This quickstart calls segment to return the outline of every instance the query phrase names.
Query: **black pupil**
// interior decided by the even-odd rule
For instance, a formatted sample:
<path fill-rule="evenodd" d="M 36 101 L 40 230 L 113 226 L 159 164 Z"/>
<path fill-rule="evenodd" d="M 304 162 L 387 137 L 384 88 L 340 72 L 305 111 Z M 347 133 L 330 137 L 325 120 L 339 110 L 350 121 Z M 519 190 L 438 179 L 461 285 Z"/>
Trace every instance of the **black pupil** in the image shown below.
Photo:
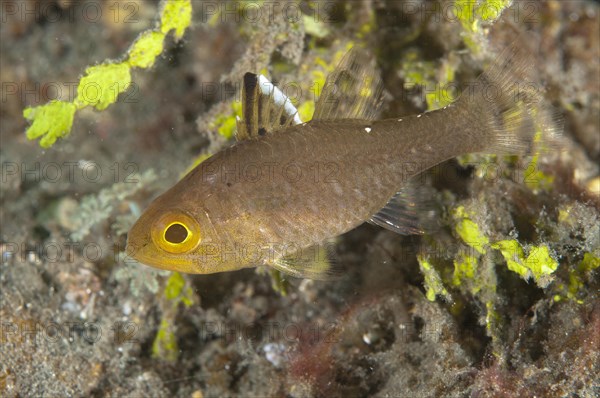
<path fill-rule="evenodd" d="M 173 244 L 182 243 L 186 239 L 188 235 L 188 231 L 183 225 L 179 224 L 173 224 L 169 226 L 165 232 L 165 239 L 170 243 L 175 243 Z"/>

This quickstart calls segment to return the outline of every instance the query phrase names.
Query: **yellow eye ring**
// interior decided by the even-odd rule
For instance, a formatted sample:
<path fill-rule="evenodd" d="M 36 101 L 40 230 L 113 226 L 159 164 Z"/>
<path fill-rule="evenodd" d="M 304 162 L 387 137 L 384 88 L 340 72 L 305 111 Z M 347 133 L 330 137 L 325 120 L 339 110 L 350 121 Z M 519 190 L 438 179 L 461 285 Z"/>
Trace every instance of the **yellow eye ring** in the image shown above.
<path fill-rule="evenodd" d="M 151 236 L 153 241 L 156 246 L 170 253 L 178 254 L 188 252 L 197 247 L 201 240 L 200 228 L 198 223 L 191 217 L 185 213 L 178 211 L 170 211 L 158 219 L 152 226 Z"/>

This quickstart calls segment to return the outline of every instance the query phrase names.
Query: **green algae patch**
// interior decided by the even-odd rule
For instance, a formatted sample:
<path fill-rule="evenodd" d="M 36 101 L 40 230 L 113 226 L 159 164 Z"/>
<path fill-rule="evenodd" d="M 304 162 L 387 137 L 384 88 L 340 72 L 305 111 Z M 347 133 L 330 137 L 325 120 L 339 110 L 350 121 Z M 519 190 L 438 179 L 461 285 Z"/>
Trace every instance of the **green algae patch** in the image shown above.
<path fill-rule="evenodd" d="M 28 107 L 23 112 L 23 116 L 28 120 L 32 121 L 32 125 L 26 130 L 26 135 L 29 140 L 33 140 L 41 137 L 40 144 L 41 148 L 48 148 L 52 146 L 58 138 L 62 138 L 69 134 L 72 126 L 75 112 L 77 109 L 76 105 L 70 102 L 53 100 L 47 104 L 35 107 Z"/>
<path fill-rule="evenodd" d="M 421 272 L 424 277 L 424 284 L 426 292 L 426 296 L 429 301 L 435 301 L 436 296 L 439 295 L 443 296 L 446 300 L 451 301 L 451 297 L 449 293 L 444 286 L 441 278 L 439 274 L 432 264 L 430 263 L 429 259 L 422 255 L 418 255 L 417 258 L 420 268 Z"/>
<path fill-rule="evenodd" d="M 304 15 L 303 14 L 302 19 L 304 26 L 305 32 L 315 37 L 322 39 L 326 37 L 330 34 L 330 30 L 327 27 L 323 22 L 318 20 L 312 16 Z"/>
<path fill-rule="evenodd" d="M 502 318 L 496 309 L 494 302 L 490 300 L 485 302 L 485 325 L 487 333 L 492 339 L 494 343 L 492 346 L 492 354 L 496 357 L 502 357 L 502 354 L 500 346 L 501 343 L 500 332 L 503 322 Z"/>
<path fill-rule="evenodd" d="M 512 4 L 512 0 L 487 0 L 482 2 L 477 9 L 477 13 L 483 21 L 494 21 L 498 19 L 503 11 Z"/>
<path fill-rule="evenodd" d="M 92 106 L 99 110 L 103 110 L 116 101 L 118 95 L 127 89 L 131 82 L 130 69 L 128 65 L 123 63 L 117 64 L 108 63 L 87 68 L 84 76 L 80 81 L 77 90 L 77 96 L 75 103 L 78 109 L 88 106 Z"/>
<path fill-rule="evenodd" d="M 476 250 L 481 254 L 485 254 L 485 247 L 489 242 L 488 238 L 482 234 L 477 224 L 469 219 L 464 219 L 459 221 L 456 227 L 456 231 L 463 241 L 467 244 L 472 247 Z"/>
<path fill-rule="evenodd" d="M 414 49 L 411 49 L 406 51 L 402 59 L 400 72 L 407 84 L 426 86 L 430 82 L 435 81 L 435 71 L 434 64 L 430 61 L 424 61 L 418 51 Z"/>
<path fill-rule="evenodd" d="M 579 304 L 583 304 L 585 302 L 579 297 L 584 287 L 586 282 L 591 276 L 591 272 L 599 268 L 600 266 L 600 258 L 592 253 L 585 252 L 582 260 L 575 269 L 569 273 L 568 284 L 559 284 L 558 289 L 559 293 L 555 294 L 553 298 L 556 303 L 565 299 L 572 300 Z"/>
<path fill-rule="evenodd" d="M 358 31 L 356 32 L 356 36 L 359 40 L 363 40 L 367 38 L 369 34 L 375 30 L 377 26 L 377 21 L 375 13 L 373 8 L 369 7 L 366 11 L 368 15 L 365 22 L 360 25 Z"/>
<path fill-rule="evenodd" d="M 529 271 L 527 267 L 522 264 L 524 260 L 524 253 L 522 248 L 520 244 L 515 240 L 503 240 L 494 243 L 490 246 L 494 249 L 499 250 L 507 263 L 508 269 L 520 275 L 521 277 L 526 278 Z"/>
<path fill-rule="evenodd" d="M 26 130 L 26 135 L 29 140 L 40 138 L 40 146 L 44 148 L 51 147 L 58 138 L 63 138 L 69 135 L 71 130 L 75 112 L 89 106 L 101 111 L 117 101 L 118 96 L 128 89 L 131 83 L 131 68 L 150 68 L 163 50 L 165 36 L 174 29 L 175 40 L 180 40 L 191 22 L 192 7 L 190 0 L 163 0 L 159 21 L 156 27 L 142 32 L 133 43 L 122 61 L 106 61 L 98 65 L 88 67 L 78 84 L 76 97 L 72 102 L 60 101 L 52 101 L 44 105 L 26 108 L 23 113 L 24 117 L 33 123 Z"/>
<path fill-rule="evenodd" d="M 218 115 L 214 121 L 208 126 L 212 128 L 216 128 L 219 134 L 227 139 L 231 139 L 235 134 L 237 127 L 237 118 L 242 116 L 242 105 L 240 101 L 233 101 L 231 104 L 231 109 L 230 113 Z"/>
<path fill-rule="evenodd" d="M 462 250 L 454 261 L 454 271 L 452 281 L 453 286 L 459 286 L 464 282 L 462 281 L 474 280 L 477 271 L 478 263 L 478 258 L 467 253 Z M 475 294 L 480 290 L 480 287 L 475 287 L 472 289 L 472 293 Z"/>
<path fill-rule="evenodd" d="M 544 191 L 548 191 L 552 188 L 554 181 L 554 176 L 548 175 L 539 169 L 538 164 L 539 157 L 539 153 L 536 153 L 533 157 L 531 161 L 528 165 L 525 171 L 524 181 L 525 185 L 529 188 L 534 192 Z"/>
<path fill-rule="evenodd" d="M 177 331 L 176 318 L 177 310 L 180 303 L 187 307 L 194 305 L 195 299 L 193 289 L 189 285 L 181 274 L 177 272 L 172 272 L 165 285 L 160 306 L 162 314 L 161 323 L 153 342 L 152 347 L 152 357 L 159 358 L 171 362 L 177 361 L 179 350 L 176 337 L 176 329 Z"/>
<path fill-rule="evenodd" d="M 329 63 L 320 56 L 316 56 L 311 64 L 305 63 L 299 67 L 299 74 L 310 74 L 312 78 L 309 83 L 301 83 L 301 93 L 310 93 L 310 97 L 305 95 L 301 104 L 298 98 L 292 98 L 293 105 L 297 107 L 298 115 L 303 122 L 311 120 L 315 111 L 315 105 L 317 100 L 321 95 L 322 91 L 325 86 L 327 76 L 333 72 L 343 57 L 355 44 L 351 41 L 341 46 L 341 50 L 335 52 Z"/>
<path fill-rule="evenodd" d="M 463 39 L 464 43 L 475 53 L 479 53 L 485 46 L 484 39 L 485 33 L 483 28 L 492 24 L 499 19 L 501 15 L 506 9 L 512 5 L 513 0 L 455 0 L 454 5 L 455 15 L 462 27 L 464 32 Z"/>
<path fill-rule="evenodd" d="M 500 251 L 506 262 L 508 269 L 518 274 L 524 279 L 533 278 L 538 286 L 545 287 L 552 281 L 552 275 L 558 267 L 558 262 L 550 256 L 548 247 L 543 245 L 539 246 L 533 246 L 529 251 L 529 255 L 525 256 L 524 251 L 520 244 L 515 240 L 504 240 L 493 243 L 491 247 Z"/>
<path fill-rule="evenodd" d="M 161 21 L 160 32 L 164 35 L 168 34 L 171 30 L 175 31 L 174 35 L 176 40 L 180 40 L 191 23 L 192 13 L 192 7 L 191 0 L 170 0 L 164 2 L 161 14 Z"/>
<path fill-rule="evenodd" d="M 478 27 L 477 21 L 475 17 L 475 11 L 476 1 L 472 0 L 456 0 L 455 3 L 456 10 L 456 14 L 461 24 L 465 30 L 473 31 L 477 31 Z"/>
<path fill-rule="evenodd" d="M 489 244 L 489 240 L 481 231 L 479 227 L 475 222 L 471 220 L 470 216 L 465 209 L 463 205 L 458 207 L 453 210 L 453 216 L 456 222 L 455 230 L 458 235 L 466 244 L 474 249 L 481 254 L 486 254 L 486 248 Z"/>
<path fill-rule="evenodd" d="M 512 5 L 512 0 L 456 0 L 455 5 L 456 15 L 464 29 L 471 32 L 479 32 L 483 21 L 490 23 L 496 21 L 500 16 L 504 10 Z"/>
<path fill-rule="evenodd" d="M 141 34 L 135 41 L 130 50 L 128 63 L 131 67 L 144 68 L 148 68 L 154 64 L 156 58 L 163 50 L 164 35 L 161 33 L 153 31 L 148 31 Z"/>
<path fill-rule="evenodd" d="M 164 292 L 166 299 L 174 303 L 174 305 L 181 303 L 188 307 L 193 304 L 193 293 L 192 288 L 188 286 L 186 287 L 185 279 L 177 272 L 173 272 L 169 278 L 166 285 Z"/>
<path fill-rule="evenodd" d="M 596 269 L 600 267 L 600 258 L 589 252 L 584 254 L 584 257 L 582 261 L 579 266 L 580 271 L 584 272 L 588 272 Z"/>
<path fill-rule="evenodd" d="M 306 101 L 296 109 L 298 109 L 298 114 L 300 117 L 301 121 L 306 121 L 311 120 L 315 110 L 315 102 L 311 100 L 307 101 Z"/>
<path fill-rule="evenodd" d="M 547 277 L 554 273 L 558 267 L 558 262 L 551 257 L 547 246 L 541 246 L 537 247 L 533 247 L 523 264 L 530 270 L 535 280 L 541 287 L 545 287 L 550 281 Z"/>
<path fill-rule="evenodd" d="M 179 351 L 176 336 L 169 322 L 165 318 L 161 322 L 160 326 L 152 345 L 152 357 L 163 359 L 170 362 L 174 362 L 177 360 Z"/>
<path fill-rule="evenodd" d="M 427 106 L 427 110 L 434 110 L 442 108 L 452 103 L 456 98 L 456 86 L 454 85 L 456 77 L 456 71 L 460 63 L 460 59 L 456 55 L 451 53 L 447 58 L 442 60 L 439 64 L 431 61 L 425 60 L 420 52 L 414 49 L 410 49 L 405 52 L 400 65 L 400 73 L 404 80 L 405 88 L 411 89 L 415 86 L 419 86 L 423 87 L 425 100 Z"/>

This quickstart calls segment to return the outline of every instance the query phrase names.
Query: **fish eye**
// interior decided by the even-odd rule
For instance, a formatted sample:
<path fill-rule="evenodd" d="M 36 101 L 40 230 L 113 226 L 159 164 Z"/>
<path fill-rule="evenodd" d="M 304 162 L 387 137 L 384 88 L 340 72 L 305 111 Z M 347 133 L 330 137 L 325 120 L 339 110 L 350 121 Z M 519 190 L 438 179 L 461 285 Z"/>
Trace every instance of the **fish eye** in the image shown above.
<path fill-rule="evenodd" d="M 185 213 L 178 211 L 169 211 L 158 219 L 151 227 L 151 237 L 155 245 L 159 248 L 167 252 L 175 254 L 187 253 L 197 247 L 201 240 L 201 234 L 200 227 L 197 221 Z"/>
<path fill-rule="evenodd" d="M 189 235 L 187 227 L 179 223 L 173 223 L 166 228 L 164 235 L 164 239 L 169 243 L 178 244 L 182 243 L 186 240 Z"/>

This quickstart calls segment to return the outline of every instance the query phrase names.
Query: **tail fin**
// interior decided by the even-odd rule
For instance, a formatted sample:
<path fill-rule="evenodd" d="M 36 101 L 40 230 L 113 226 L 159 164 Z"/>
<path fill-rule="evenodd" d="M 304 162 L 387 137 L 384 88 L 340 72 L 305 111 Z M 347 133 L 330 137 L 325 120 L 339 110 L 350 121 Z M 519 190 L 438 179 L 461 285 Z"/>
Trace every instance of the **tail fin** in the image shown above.
<path fill-rule="evenodd" d="M 474 118 L 481 121 L 485 130 L 491 134 L 484 151 L 489 153 L 512 154 L 524 154 L 531 150 L 533 145 L 543 139 L 545 144 L 552 145 L 563 131 L 563 119 L 561 113 L 545 102 L 543 86 L 531 77 L 535 62 L 530 51 L 524 43 L 523 37 L 519 37 L 499 55 L 489 67 L 479 76 L 473 90 L 462 95 L 459 101 L 474 113 Z M 536 150 L 541 148 L 537 145 Z"/>

